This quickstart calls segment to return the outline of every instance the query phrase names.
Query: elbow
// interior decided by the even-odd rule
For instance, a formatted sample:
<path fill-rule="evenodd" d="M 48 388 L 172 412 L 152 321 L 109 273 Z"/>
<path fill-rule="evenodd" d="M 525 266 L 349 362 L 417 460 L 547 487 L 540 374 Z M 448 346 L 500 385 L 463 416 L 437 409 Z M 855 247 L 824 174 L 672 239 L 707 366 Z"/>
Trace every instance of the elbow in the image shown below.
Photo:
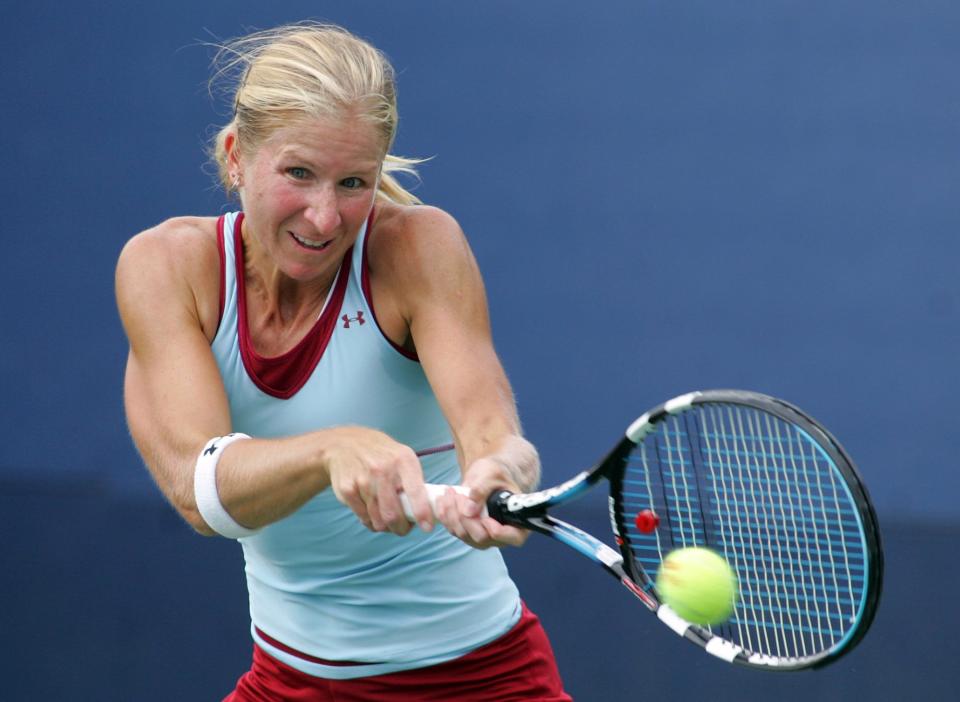
<path fill-rule="evenodd" d="M 223 536 L 229 538 L 237 538 L 250 535 L 258 527 L 249 527 L 236 523 L 216 494 L 211 495 L 196 492 L 193 482 L 182 484 L 168 495 L 170 503 L 183 520 L 198 534 L 204 536 Z M 205 509 L 200 507 L 206 503 Z"/>
<path fill-rule="evenodd" d="M 177 512 L 197 534 L 204 536 L 220 536 L 233 539 L 251 535 L 258 527 L 248 527 L 235 522 L 227 512 L 223 509 L 223 516 L 229 523 L 224 525 L 226 529 L 216 530 L 212 528 L 198 508 L 196 502 L 191 499 L 188 504 L 184 503 L 174 505 Z"/>
<path fill-rule="evenodd" d="M 195 510 L 192 512 L 187 514 L 181 513 L 188 524 L 198 535 L 209 537 L 218 536 L 220 535 L 210 527 L 199 513 L 199 512 Z"/>
<path fill-rule="evenodd" d="M 218 533 L 211 528 L 204 519 L 193 500 L 188 501 L 184 500 L 177 503 L 173 503 L 173 507 L 185 522 L 198 534 L 205 536 L 218 536 Z"/>

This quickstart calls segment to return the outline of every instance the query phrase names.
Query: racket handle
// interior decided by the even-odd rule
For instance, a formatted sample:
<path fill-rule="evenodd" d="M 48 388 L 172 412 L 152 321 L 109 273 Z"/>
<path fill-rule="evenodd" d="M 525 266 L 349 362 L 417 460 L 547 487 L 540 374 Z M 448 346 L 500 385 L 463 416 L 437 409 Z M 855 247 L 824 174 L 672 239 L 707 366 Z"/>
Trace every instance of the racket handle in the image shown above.
<path fill-rule="evenodd" d="M 469 489 L 460 485 L 444 485 L 427 483 L 425 486 L 432 511 L 436 514 L 436 500 L 450 488 L 463 495 L 469 495 Z M 399 496 L 403 510 L 405 515 L 410 522 L 415 522 L 410 502 L 405 493 L 401 492 Z"/>

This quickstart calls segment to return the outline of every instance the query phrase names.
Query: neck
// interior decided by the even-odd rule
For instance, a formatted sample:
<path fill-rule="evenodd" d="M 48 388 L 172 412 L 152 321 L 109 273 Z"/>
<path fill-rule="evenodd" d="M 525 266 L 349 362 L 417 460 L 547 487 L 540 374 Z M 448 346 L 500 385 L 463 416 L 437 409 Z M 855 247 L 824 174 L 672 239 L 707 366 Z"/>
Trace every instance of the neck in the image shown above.
<path fill-rule="evenodd" d="M 288 328 L 316 320 L 336 280 L 339 266 L 328 273 L 306 281 L 297 280 L 286 275 L 256 243 L 244 236 L 243 260 L 248 314 L 260 320 L 262 326 Z"/>

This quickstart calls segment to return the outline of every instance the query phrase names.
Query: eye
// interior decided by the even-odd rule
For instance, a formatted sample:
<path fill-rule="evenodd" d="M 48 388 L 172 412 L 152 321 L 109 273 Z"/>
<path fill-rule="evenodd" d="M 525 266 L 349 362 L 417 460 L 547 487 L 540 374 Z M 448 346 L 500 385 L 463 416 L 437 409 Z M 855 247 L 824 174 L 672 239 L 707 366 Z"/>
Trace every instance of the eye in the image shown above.
<path fill-rule="evenodd" d="M 363 187 L 364 181 L 357 177 L 349 177 L 342 180 L 341 183 L 342 186 L 349 189 L 357 189 Z"/>
<path fill-rule="evenodd" d="M 309 176 L 309 172 L 306 168 L 300 167 L 292 167 L 287 169 L 287 174 L 293 178 L 297 180 L 301 180 L 305 179 Z"/>

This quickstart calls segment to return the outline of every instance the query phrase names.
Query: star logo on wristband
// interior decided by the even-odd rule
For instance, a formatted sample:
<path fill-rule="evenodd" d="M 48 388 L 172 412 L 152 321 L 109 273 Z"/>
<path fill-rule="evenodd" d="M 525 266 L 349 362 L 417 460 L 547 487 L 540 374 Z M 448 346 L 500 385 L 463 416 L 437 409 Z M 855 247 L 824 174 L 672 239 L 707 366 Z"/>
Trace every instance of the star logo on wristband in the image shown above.
<path fill-rule="evenodd" d="M 231 433 L 224 436 L 218 438 L 205 449 L 202 455 L 206 456 L 215 453 L 221 441 L 235 435 L 235 433 Z"/>

